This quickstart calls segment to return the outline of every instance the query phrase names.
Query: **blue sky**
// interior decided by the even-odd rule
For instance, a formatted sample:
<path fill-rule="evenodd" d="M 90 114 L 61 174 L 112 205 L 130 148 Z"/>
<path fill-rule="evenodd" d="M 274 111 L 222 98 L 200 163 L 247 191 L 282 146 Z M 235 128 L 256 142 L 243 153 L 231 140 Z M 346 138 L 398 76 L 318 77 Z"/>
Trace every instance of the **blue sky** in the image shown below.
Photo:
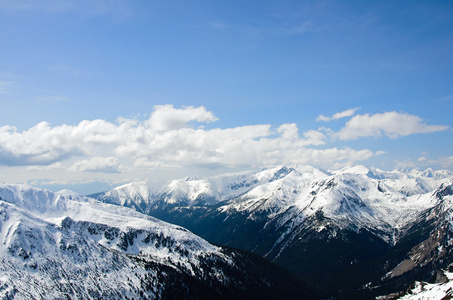
<path fill-rule="evenodd" d="M 0 181 L 28 183 L 55 189 L 66 187 L 86 193 L 135 180 L 154 180 L 176 178 L 189 175 L 208 175 L 294 162 L 327 169 L 359 164 L 386 170 L 414 167 L 453 170 L 453 120 L 453 3 L 446 1 L 100 1 L 51 0 L 47 1 L 0 1 L 0 176 Z"/>

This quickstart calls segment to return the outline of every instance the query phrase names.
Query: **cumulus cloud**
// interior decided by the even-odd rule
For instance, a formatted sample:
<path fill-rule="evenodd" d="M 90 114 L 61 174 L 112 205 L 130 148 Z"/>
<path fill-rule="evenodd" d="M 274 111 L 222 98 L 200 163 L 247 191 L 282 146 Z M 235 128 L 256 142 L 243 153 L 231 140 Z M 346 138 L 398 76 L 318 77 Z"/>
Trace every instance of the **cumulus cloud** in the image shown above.
<path fill-rule="evenodd" d="M 322 115 L 318 116 L 317 121 L 330 121 L 339 119 L 352 116 L 356 113 L 355 112 L 360 108 L 353 108 L 337 113 L 336 113 L 330 117 Z"/>
<path fill-rule="evenodd" d="M 212 122 L 218 120 L 212 113 L 207 111 L 203 106 L 195 108 L 193 107 L 186 107 L 182 109 L 176 109 L 171 105 L 156 105 L 150 118 L 147 123 L 151 128 L 157 131 L 161 131 L 174 130 L 182 128 L 186 126 L 186 124 L 192 121 L 203 122 Z"/>
<path fill-rule="evenodd" d="M 201 166 L 209 168 L 222 167 L 260 167 L 291 162 L 305 164 L 316 164 L 327 168 L 332 163 L 366 160 L 375 154 L 369 150 L 356 150 L 348 148 L 312 149 L 313 146 L 325 145 L 327 138 L 325 134 L 316 130 L 310 130 L 300 133 L 297 125 L 293 123 L 283 124 L 276 128 L 268 124 L 261 124 L 222 129 L 216 128 L 208 130 L 196 123 L 208 123 L 218 119 L 203 107 L 185 107 L 177 109 L 170 105 L 155 106 L 149 118 L 144 121 L 120 118 L 114 123 L 103 120 L 85 120 L 74 126 L 64 125 L 52 127 L 49 123 L 43 122 L 25 131 L 19 132 L 16 128 L 9 126 L 0 127 L 0 164 L 12 166 L 40 166 L 52 165 L 61 167 L 63 162 L 72 164 L 68 171 L 83 172 L 119 172 L 123 170 L 119 161 L 127 161 L 126 168 L 160 168 L 194 166 Z"/>
<path fill-rule="evenodd" d="M 385 135 L 391 138 L 396 138 L 413 134 L 422 133 L 429 133 L 447 130 L 450 127 L 442 125 L 429 125 L 423 122 L 421 118 L 417 116 L 404 113 L 392 112 L 386 112 L 372 115 L 368 114 L 354 116 L 348 121 L 344 127 L 334 134 L 335 137 L 341 140 L 353 140 L 362 137 L 378 137 Z"/>
<path fill-rule="evenodd" d="M 449 156 L 447 157 L 442 157 L 437 160 L 437 162 L 441 167 L 446 168 L 452 168 L 453 166 L 453 156 Z"/>
<path fill-rule="evenodd" d="M 34 165 L 27 167 L 27 170 L 32 171 L 40 171 L 38 172 L 45 171 L 62 169 L 66 169 L 65 168 L 61 162 L 57 162 L 52 164 L 42 166 Z"/>
<path fill-rule="evenodd" d="M 439 157 L 436 159 L 430 159 L 424 156 L 422 156 L 418 158 L 416 162 L 413 162 L 409 160 L 403 161 L 399 161 L 397 162 L 398 166 L 403 166 L 407 168 L 408 166 L 415 167 L 419 167 L 423 168 L 430 167 L 434 167 L 442 169 L 449 169 L 453 168 L 453 156 L 445 156 Z"/>
<path fill-rule="evenodd" d="M 0 164 L 7 165 L 38 165 L 54 163 L 78 152 L 78 149 L 65 141 L 68 137 L 67 128 L 63 127 L 57 128 L 51 128 L 49 123 L 42 122 L 24 132 L 17 132 L 17 128 L 10 126 L 6 126 L 0 127 Z"/>
<path fill-rule="evenodd" d="M 92 172 L 113 173 L 121 173 L 121 167 L 119 163 L 117 158 L 113 157 L 94 157 L 87 160 L 83 160 L 75 163 L 68 171 L 83 172 Z"/>
<path fill-rule="evenodd" d="M 82 121 L 76 126 L 71 126 L 65 125 L 53 127 L 47 122 L 42 122 L 26 131 L 18 132 L 16 127 L 6 126 L 0 127 L 0 164 L 7 165 L 45 165 L 57 162 L 73 156 L 89 154 L 91 149 L 97 144 L 116 143 L 120 142 L 123 136 L 128 134 L 123 131 L 124 126 L 120 126 L 101 120 L 96 120 L 92 121 Z"/>
<path fill-rule="evenodd" d="M 155 107 L 148 119 L 143 121 L 131 119 L 120 118 L 114 123 L 103 120 L 85 120 L 74 126 L 65 125 L 53 126 L 46 122 L 42 122 L 27 130 L 20 132 L 12 126 L 0 126 L 0 164 L 8 166 L 30 166 L 29 170 L 65 169 L 74 172 L 91 172 L 116 173 L 129 170 L 152 169 L 193 166 L 211 168 L 222 168 L 261 167 L 287 163 L 309 164 L 325 168 L 351 164 L 385 153 L 381 151 L 374 152 L 368 149 L 354 149 L 346 147 L 328 147 L 329 137 L 340 140 L 352 140 L 362 137 L 387 135 L 392 138 L 417 133 L 445 130 L 447 126 L 425 124 L 419 117 L 402 113 L 391 112 L 371 115 L 367 114 L 353 116 L 338 133 L 327 128 L 301 132 L 295 123 L 282 124 L 275 128 L 268 124 L 250 125 L 223 129 L 219 128 L 206 129 L 201 125 L 218 120 L 212 113 L 203 107 L 189 107 L 175 108 L 171 105 L 161 105 Z M 328 119 L 337 119 L 353 115 L 356 109 L 351 109 L 334 115 Z"/>

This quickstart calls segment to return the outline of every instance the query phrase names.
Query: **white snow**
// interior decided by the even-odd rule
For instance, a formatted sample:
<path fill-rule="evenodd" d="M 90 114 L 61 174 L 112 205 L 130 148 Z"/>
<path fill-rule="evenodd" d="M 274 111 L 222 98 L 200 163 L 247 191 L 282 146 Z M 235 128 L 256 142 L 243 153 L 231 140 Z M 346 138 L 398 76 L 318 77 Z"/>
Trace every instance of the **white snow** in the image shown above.
<path fill-rule="evenodd" d="M 88 273 L 95 278 L 94 284 L 102 290 L 112 283 L 120 286 L 130 278 L 138 288 L 139 282 L 149 275 L 144 269 L 131 264 L 126 255 L 140 255 L 173 267 L 180 266 L 191 272 L 198 263 L 198 258 L 207 255 L 216 255 L 227 260 L 218 247 L 214 246 L 183 228 L 169 224 L 123 206 L 132 206 L 150 210 L 154 207 L 172 204 L 179 206 L 208 206 L 220 203 L 219 211 L 228 214 L 243 212 L 253 218 L 255 213 L 263 213 L 270 221 L 277 217 L 280 226 L 286 226 L 280 240 L 309 217 L 320 211 L 338 226 L 350 226 L 371 228 L 382 231 L 382 238 L 393 244 L 396 240 L 395 230 L 414 220 L 420 212 L 436 205 L 441 200 L 432 192 L 443 183 L 451 182 L 452 173 L 448 171 L 420 170 L 398 170 L 390 172 L 359 166 L 350 167 L 335 171 L 323 171 L 309 166 L 287 165 L 256 172 L 223 175 L 207 178 L 188 177 L 183 179 L 157 183 L 141 182 L 127 184 L 109 191 L 101 197 L 102 201 L 117 204 L 112 205 L 65 190 L 56 193 L 23 185 L 0 184 L 0 299 L 15 292 L 12 286 L 23 292 L 22 298 L 27 298 L 26 285 L 19 281 L 22 277 L 38 283 L 29 294 L 38 297 L 54 283 L 70 289 L 71 284 L 62 284 L 71 277 L 84 282 Z M 424 284 L 425 290 L 445 292 L 444 287 Z M 56 258 L 53 262 L 59 266 L 52 272 L 48 259 L 49 255 Z M 113 260 L 118 268 L 105 273 L 105 277 L 98 276 L 111 267 Z M 61 282 L 48 283 L 52 276 L 60 278 Z M 129 297 L 136 295 L 130 290 L 120 292 Z M 120 271 L 124 268 L 137 269 L 136 273 Z M 316 230 L 321 231 L 328 224 L 319 224 Z M 452 197 L 448 197 L 446 207 L 451 207 Z M 84 289 L 92 286 L 88 283 Z"/>
<path fill-rule="evenodd" d="M 157 262 L 192 273 L 194 267 L 199 265 L 199 259 L 208 255 L 213 255 L 230 263 L 230 259 L 220 252 L 220 248 L 212 245 L 185 229 L 139 213 L 127 208 L 104 203 L 69 191 L 54 193 L 45 190 L 23 185 L 0 184 L 0 299 L 12 296 L 18 299 L 39 298 L 58 298 L 73 288 L 77 288 L 77 295 L 87 299 L 103 297 L 110 298 L 111 293 L 115 293 L 113 298 L 138 297 L 143 284 L 159 285 L 156 275 L 136 262 L 130 260 L 127 255 L 137 255 L 150 261 Z"/>
<path fill-rule="evenodd" d="M 445 272 L 443 273 L 448 277 L 448 281 L 444 283 L 433 284 L 424 282 L 415 282 L 415 288 L 411 289 L 409 293 L 399 298 L 399 299 L 404 300 L 427 300 L 450 299 L 453 295 L 453 273 Z"/>
<path fill-rule="evenodd" d="M 395 230 L 414 220 L 419 212 L 435 205 L 437 200 L 430 193 L 453 176 L 451 172 L 445 170 L 437 171 L 430 169 L 423 171 L 417 169 L 407 170 L 384 171 L 359 165 L 331 171 L 324 171 L 308 166 L 302 166 L 291 164 L 255 172 L 223 175 L 206 178 L 190 177 L 156 185 L 143 182 L 119 187 L 107 193 L 103 198 L 119 204 L 130 201 L 136 204 L 146 203 L 149 212 L 156 207 L 164 207 L 169 204 L 177 206 L 208 206 L 221 203 L 217 211 L 229 214 L 244 212 L 249 214 L 249 218 L 253 218 L 255 212 L 264 212 L 269 220 L 278 217 L 281 225 L 286 224 L 289 232 L 307 218 L 321 210 L 326 217 L 336 220 L 338 226 L 349 226 L 353 224 L 356 228 L 365 227 L 382 230 L 384 239 L 391 243 L 396 241 Z M 132 190 L 139 193 L 132 197 L 122 196 L 115 200 L 115 194 L 129 195 Z M 290 208 L 294 208 L 291 215 L 284 215 Z"/>

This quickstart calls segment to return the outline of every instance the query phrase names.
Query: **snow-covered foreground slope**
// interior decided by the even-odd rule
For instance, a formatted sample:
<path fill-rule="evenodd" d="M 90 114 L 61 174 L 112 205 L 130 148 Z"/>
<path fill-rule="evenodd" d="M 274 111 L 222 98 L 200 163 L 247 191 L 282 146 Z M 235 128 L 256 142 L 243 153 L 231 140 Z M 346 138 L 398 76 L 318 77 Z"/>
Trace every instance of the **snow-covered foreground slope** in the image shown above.
<path fill-rule="evenodd" d="M 445 278 L 445 282 L 439 283 L 416 282 L 413 288 L 405 293 L 407 294 L 397 299 L 404 300 L 428 300 L 451 299 L 453 296 L 453 273 L 449 272 L 443 272 Z"/>
<path fill-rule="evenodd" d="M 7 218 L 3 223 L 2 237 L 4 245 L 8 245 L 9 235 L 17 232 L 16 227 L 23 226 L 24 222 L 29 222 L 33 218 L 61 228 L 65 225 L 70 226 L 77 224 L 84 224 L 88 227 L 92 224 L 101 224 L 105 227 L 114 228 L 117 233 L 127 234 L 134 232 L 133 236 L 140 232 L 140 235 L 128 241 L 117 237 L 108 238 L 89 231 L 82 232 L 105 247 L 122 251 L 128 254 L 140 254 L 145 253 L 169 260 L 176 259 L 180 263 L 184 263 L 200 254 L 219 253 L 219 249 L 185 229 L 136 212 L 127 208 L 105 204 L 90 198 L 66 191 L 55 193 L 26 186 L 18 185 L 8 185 L 0 184 L 0 198 L 8 210 L 15 211 L 16 218 Z M 163 248 L 157 247 L 152 243 L 142 242 L 149 240 L 146 233 L 151 233 L 157 236 L 166 237 L 170 242 L 173 248 L 167 247 Z M 169 250 L 179 250 L 191 254 L 186 257 L 172 257 L 167 254 Z M 56 235 L 54 240 L 58 241 Z M 27 221 L 24 216 L 28 216 Z"/>
<path fill-rule="evenodd" d="M 214 246 L 183 228 L 163 222 L 124 207 L 110 205 L 67 191 L 57 193 L 22 185 L 0 184 L 0 299 L 127 299 L 156 299 L 176 296 L 186 298 L 229 295 L 240 296 L 247 291 L 262 290 L 270 296 L 280 284 L 274 276 L 272 267 L 240 253 Z"/>

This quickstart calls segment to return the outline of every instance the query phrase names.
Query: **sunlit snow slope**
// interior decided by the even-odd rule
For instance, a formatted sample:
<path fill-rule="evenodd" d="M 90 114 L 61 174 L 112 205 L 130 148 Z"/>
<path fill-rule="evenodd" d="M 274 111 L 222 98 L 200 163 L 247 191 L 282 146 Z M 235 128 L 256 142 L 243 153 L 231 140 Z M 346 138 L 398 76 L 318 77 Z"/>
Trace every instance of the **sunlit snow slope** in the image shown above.
<path fill-rule="evenodd" d="M 279 271 L 275 272 L 269 264 L 233 251 L 214 246 L 184 228 L 166 223 L 124 207 L 110 205 L 67 191 L 57 193 L 22 185 L 0 184 L 0 299 L 7 299 L 155 299 L 181 297 L 185 298 L 240 297 L 247 293 L 264 293 L 264 298 L 270 298 L 281 288 L 310 296 L 310 292 L 301 288 L 293 289 L 278 281 L 276 276 L 286 277 Z M 299 286 L 293 282 L 289 285 Z"/>
<path fill-rule="evenodd" d="M 98 195 L 98 199 L 107 203 L 128 206 L 164 220 L 181 225 L 212 242 L 252 251 L 289 269 L 300 277 L 331 290 L 348 289 L 349 292 L 364 289 L 378 291 L 377 285 L 385 284 L 381 280 L 391 280 L 395 286 L 382 288 L 382 292 L 404 286 L 418 269 L 414 267 L 407 271 L 399 269 L 386 277 L 398 264 L 406 259 L 405 254 L 418 244 L 428 239 L 431 229 L 435 228 L 434 220 L 424 218 L 427 213 L 447 203 L 438 197 L 443 185 L 449 186 L 453 173 L 443 170 L 397 170 L 389 172 L 362 166 L 355 166 L 333 171 L 320 170 L 309 166 L 287 165 L 255 172 L 225 175 L 207 178 L 187 178 L 158 184 L 140 183 L 128 184 Z M 433 259 L 424 268 L 434 268 L 437 260 Z M 398 276 L 408 277 L 399 282 Z"/>

